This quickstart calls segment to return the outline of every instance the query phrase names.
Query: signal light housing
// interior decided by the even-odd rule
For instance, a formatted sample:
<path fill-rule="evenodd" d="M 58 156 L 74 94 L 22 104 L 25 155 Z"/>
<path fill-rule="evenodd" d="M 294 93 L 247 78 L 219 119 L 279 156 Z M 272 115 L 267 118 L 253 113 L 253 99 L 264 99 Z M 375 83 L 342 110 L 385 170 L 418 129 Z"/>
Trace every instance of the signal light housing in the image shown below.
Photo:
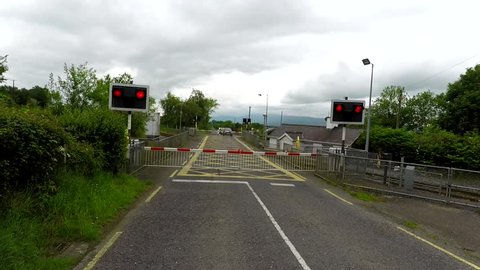
<path fill-rule="evenodd" d="M 365 101 L 361 100 L 332 100 L 331 109 L 331 122 L 337 124 L 364 124 Z"/>
<path fill-rule="evenodd" d="M 110 85 L 109 98 L 109 106 L 111 110 L 131 111 L 142 112 L 147 112 L 148 108 L 149 86 L 145 85 L 121 84 L 115 83 Z"/>

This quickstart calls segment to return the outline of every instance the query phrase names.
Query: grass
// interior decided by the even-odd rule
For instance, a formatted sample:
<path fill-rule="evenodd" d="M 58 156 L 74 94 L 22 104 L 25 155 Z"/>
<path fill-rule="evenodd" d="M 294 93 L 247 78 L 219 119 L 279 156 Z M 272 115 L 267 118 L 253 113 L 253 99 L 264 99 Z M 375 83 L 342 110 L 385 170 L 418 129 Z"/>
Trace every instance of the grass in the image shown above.
<path fill-rule="evenodd" d="M 71 269 L 80 258 L 75 258 L 55 256 L 58 251 L 58 247 L 70 242 L 91 242 L 99 240 L 102 235 L 104 226 L 115 219 L 121 211 L 127 207 L 146 189 L 148 184 L 126 175 L 121 175 L 116 177 L 106 174 L 98 174 L 92 178 L 66 175 L 60 176 L 59 191 L 52 195 L 34 196 L 30 193 L 18 193 L 8 199 L 4 211 L 0 213 L 0 264 L 3 269 Z"/>
<path fill-rule="evenodd" d="M 406 220 L 401 224 L 404 226 L 411 229 L 415 229 L 418 228 L 418 224 L 415 222 L 411 220 Z"/>
<path fill-rule="evenodd" d="M 374 194 L 360 191 L 350 191 L 350 195 L 355 198 L 362 201 L 369 202 L 378 202 L 383 201 L 383 198 L 380 197 Z"/>

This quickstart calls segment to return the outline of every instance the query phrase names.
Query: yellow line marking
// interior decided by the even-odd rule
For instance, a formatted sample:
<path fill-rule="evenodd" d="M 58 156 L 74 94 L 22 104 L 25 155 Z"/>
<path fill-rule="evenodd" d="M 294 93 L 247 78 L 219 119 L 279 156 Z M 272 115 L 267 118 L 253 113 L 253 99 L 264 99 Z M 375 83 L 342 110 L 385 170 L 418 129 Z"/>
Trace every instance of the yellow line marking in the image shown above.
<path fill-rule="evenodd" d="M 193 156 L 188 162 L 180 171 L 178 174 L 180 176 L 185 176 L 191 168 L 194 162 L 196 162 L 201 153 L 199 152 L 195 152 Z M 199 147 L 199 149 L 203 149 L 206 143 L 209 136 L 207 135 L 202 142 Z"/>
<path fill-rule="evenodd" d="M 170 178 L 173 178 L 178 171 L 178 169 L 174 171 L 170 176 Z"/>
<path fill-rule="evenodd" d="M 122 232 L 118 231 L 120 232 L 116 232 L 109 240 L 101 249 L 95 256 L 87 265 L 84 269 L 85 270 L 89 270 L 93 269 L 93 268 L 100 259 L 114 243 L 122 233 Z"/>
<path fill-rule="evenodd" d="M 300 178 L 304 180 L 306 180 L 306 178 L 298 173 L 296 172 L 291 172 L 296 175 Z"/>
<path fill-rule="evenodd" d="M 352 205 L 354 204 L 346 200 L 335 194 L 327 189 L 324 189 L 324 190 L 333 196 L 342 201 L 350 205 Z"/>
<path fill-rule="evenodd" d="M 159 186 L 156 190 L 154 190 L 151 194 L 145 201 L 145 203 L 146 203 L 150 202 L 153 197 L 159 192 L 162 187 L 163 186 Z"/>
<path fill-rule="evenodd" d="M 279 170 L 282 171 L 282 172 L 295 180 L 300 181 L 306 181 L 289 171 L 270 161 L 262 156 L 259 156 L 259 157 L 270 165 Z M 236 140 L 250 151 L 254 151 L 251 148 L 237 138 L 235 137 Z"/>
<path fill-rule="evenodd" d="M 443 252 L 452 257 L 465 264 L 466 264 L 471 267 L 478 270 L 480 269 L 480 266 L 474 264 L 454 254 L 439 246 L 438 246 L 431 242 L 425 239 L 420 237 L 409 231 L 399 226 L 396 227 L 396 228 L 419 240 Z"/>

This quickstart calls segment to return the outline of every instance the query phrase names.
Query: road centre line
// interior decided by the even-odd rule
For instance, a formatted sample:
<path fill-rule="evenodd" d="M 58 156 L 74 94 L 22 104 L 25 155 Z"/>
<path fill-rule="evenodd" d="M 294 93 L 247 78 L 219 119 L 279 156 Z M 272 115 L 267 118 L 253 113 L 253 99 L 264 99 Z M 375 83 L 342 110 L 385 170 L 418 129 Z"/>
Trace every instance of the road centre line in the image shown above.
<path fill-rule="evenodd" d="M 123 232 L 119 231 L 115 233 L 109 240 L 100 250 L 95 256 L 87 265 L 84 269 L 85 270 L 89 270 L 93 269 L 93 268 L 100 259 L 108 250 L 114 243 L 122 233 Z"/>
<path fill-rule="evenodd" d="M 335 194 L 327 189 L 323 189 L 327 192 L 338 199 L 350 205 L 352 205 L 354 204 L 350 202 Z"/>
<path fill-rule="evenodd" d="M 433 247 L 438 250 L 443 252 L 448 255 L 469 266 L 475 269 L 480 270 L 480 266 L 479 266 L 464 259 L 454 254 L 439 246 L 438 246 L 431 242 L 399 226 L 396 227 L 396 228 L 419 240 Z"/>
<path fill-rule="evenodd" d="M 270 185 L 274 186 L 278 186 L 291 187 L 295 187 L 295 185 L 293 184 L 275 183 L 270 183 Z"/>
<path fill-rule="evenodd" d="M 256 193 L 248 182 L 244 181 L 230 181 L 200 180 L 173 179 L 172 182 L 196 183 L 210 183 L 233 184 L 245 184 L 250 190 L 272 223 L 281 237 L 287 245 L 301 266 L 305 270 L 309 270 L 311 269 L 297 250 L 293 244 L 284 232 L 280 226 L 266 206 L 260 198 Z"/>
<path fill-rule="evenodd" d="M 145 203 L 146 203 L 150 202 L 153 197 L 159 192 L 162 187 L 163 186 L 159 186 L 156 190 L 154 190 L 151 194 L 145 201 Z"/>

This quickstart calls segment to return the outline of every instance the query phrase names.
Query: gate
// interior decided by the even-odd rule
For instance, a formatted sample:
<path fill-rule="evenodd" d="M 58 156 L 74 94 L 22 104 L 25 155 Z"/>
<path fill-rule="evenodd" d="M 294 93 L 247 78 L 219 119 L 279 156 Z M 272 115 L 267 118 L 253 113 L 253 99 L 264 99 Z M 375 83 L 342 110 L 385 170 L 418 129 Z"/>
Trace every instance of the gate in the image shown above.
<path fill-rule="evenodd" d="M 179 167 L 188 166 L 192 168 L 225 169 L 252 170 L 262 171 L 269 170 L 306 171 L 315 171 L 317 160 L 317 154 L 311 153 L 281 152 L 262 152 L 239 150 L 194 149 L 188 148 L 152 147 L 144 147 L 143 162 L 144 166 Z"/>

